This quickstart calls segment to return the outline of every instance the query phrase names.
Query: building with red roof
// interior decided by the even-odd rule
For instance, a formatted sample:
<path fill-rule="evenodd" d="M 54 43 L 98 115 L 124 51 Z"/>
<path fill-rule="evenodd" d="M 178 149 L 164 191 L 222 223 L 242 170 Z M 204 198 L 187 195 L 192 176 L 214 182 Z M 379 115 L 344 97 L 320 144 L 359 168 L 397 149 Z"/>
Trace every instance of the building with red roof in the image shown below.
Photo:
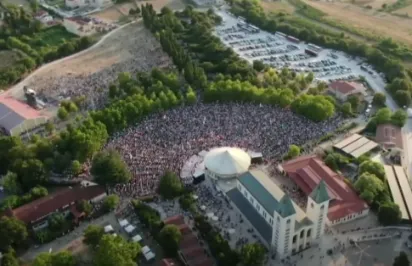
<path fill-rule="evenodd" d="M 5 134 L 14 136 L 19 135 L 24 132 L 34 128 L 47 122 L 48 117 L 40 112 L 40 111 L 33 108 L 27 104 L 17 100 L 10 96 L 4 94 L 0 96 L 0 127 Z"/>
<path fill-rule="evenodd" d="M 329 90 L 333 95 L 334 93 L 335 97 L 342 101 L 346 101 L 349 96 L 357 94 L 364 95 L 366 94 L 366 89 L 362 84 L 357 82 L 339 81 L 334 81 L 329 84 Z"/>
<path fill-rule="evenodd" d="M 281 170 L 290 177 L 297 186 L 308 196 L 318 184 L 323 180 L 324 180 L 330 200 L 327 217 L 332 224 L 338 224 L 350 221 L 367 215 L 369 211 L 369 208 L 366 202 L 361 199 L 350 185 L 345 182 L 343 177 L 332 170 L 319 158 L 315 155 L 309 155 L 300 157 L 286 162 L 281 165 Z"/>
<path fill-rule="evenodd" d="M 179 245 L 179 257 L 185 266 L 210 266 L 214 265 L 213 260 L 207 255 L 205 250 L 200 244 L 195 234 L 191 231 L 189 226 L 185 223 L 183 215 L 177 215 L 168 218 L 163 221 L 166 224 L 172 224 L 177 226 L 180 230 L 182 234 L 182 238 Z"/>
<path fill-rule="evenodd" d="M 38 230 L 48 226 L 48 217 L 55 212 L 60 212 L 68 215 L 70 212 L 76 220 L 82 216 L 82 213 L 77 210 L 76 203 L 85 200 L 91 202 L 97 202 L 103 199 L 106 195 L 104 187 L 97 185 L 91 186 L 79 186 L 63 188 L 45 197 L 41 198 L 17 208 L 6 212 L 6 215 L 14 217 L 22 221 L 34 230 Z"/>
<path fill-rule="evenodd" d="M 382 145 L 384 148 L 388 149 L 397 148 L 401 150 L 403 149 L 403 139 L 402 130 L 400 127 L 390 124 L 381 124 L 377 126 L 376 133 L 375 141 Z"/>

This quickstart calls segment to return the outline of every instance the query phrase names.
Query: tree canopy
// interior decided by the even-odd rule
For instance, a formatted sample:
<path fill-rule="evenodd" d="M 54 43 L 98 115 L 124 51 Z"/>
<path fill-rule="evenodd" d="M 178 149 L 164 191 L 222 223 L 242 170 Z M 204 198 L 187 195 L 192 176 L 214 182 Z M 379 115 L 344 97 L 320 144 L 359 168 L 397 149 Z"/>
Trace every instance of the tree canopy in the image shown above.
<path fill-rule="evenodd" d="M 10 247 L 14 247 L 18 246 L 22 244 L 27 240 L 28 234 L 25 224 L 21 221 L 13 217 L 10 218 L 6 216 L 0 217 L 0 250 L 3 251 L 7 250 Z"/>
<path fill-rule="evenodd" d="M 175 225 L 166 225 L 160 230 L 158 238 L 160 245 L 161 245 L 166 253 L 170 256 L 176 255 L 179 248 L 179 244 L 182 238 L 182 235 L 179 228 Z"/>
<path fill-rule="evenodd" d="M 260 266 L 264 264 L 266 249 L 261 244 L 257 243 L 250 243 L 245 245 L 244 245 L 240 251 L 240 256 L 241 264 L 245 266 Z"/>
<path fill-rule="evenodd" d="M 115 210 L 118 205 L 120 201 L 119 197 L 116 195 L 108 195 L 103 201 L 103 207 L 107 212 Z"/>
<path fill-rule="evenodd" d="M 361 175 L 358 178 L 354 185 L 357 190 L 360 194 L 361 198 L 370 203 L 372 203 L 379 194 L 385 190 L 384 185 L 384 183 L 377 177 L 373 174 L 366 172 Z"/>
<path fill-rule="evenodd" d="M 138 255 L 141 251 L 141 246 L 137 243 L 129 242 L 119 236 L 108 235 L 104 235 L 99 242 L 96 252 L 94 256 L 94 265 L 99 266 L 127 266 L 136 265 L 136 259 Z"/>
<path fill-rule="evenodd" d="M 111 185 L 128 182 L 131 178 L 131 174 L 128 169 L 127 166 L 120 156 L 120 154 L 113 150 L 108 150 L 96 154 L 92 161 L 92 165 L 91 172 L 98 183 L 100 184 L 107 185 L 105 184 Z"/>
<path fill-rule="evenodd" d="M 397 257 L 395 257 L 394 261 L 393 266 L 409 266 L 410 264 L 410 262 L 408 256 L 405 252 L 401 251 Z"/>
<path fill-rule="evenodd" d="M 369 173 L 374 175 L 384 182 L 386 179 L 385 175 L 385 171 L 384 167 L 381 163 L 370 160 L 367 160 L 360 164 L 359 169 L 359 175 L 361 175 L 364 173 Z"/>
<path fill-rule="evenodd" d="M 378 216 L 379 222 L 385 226 L 394 225 L 399 224 L 401 220 L 401 216 L 402 216 L 399 206 L 395 203 L 391 202 L 386 202 L 388 203 L 385 203 L 379 207 Z"/>
<path fill-rule="evenodd" d="M 166 199 L 172 199 L 181 195 L 183 191 L 183 185 L 178 176 L 174 173 L 170 172 L 166 172 L 161 178 L 159 184 L 158 191 L 160 195 Z"/>
<path fill-rule="evenodd" d="M 37 256 L 32 265 L 35 266 L 73 266 L 77 265 L 77 263 L 76 259 L 73 255 L 73 254 L 68 251 L 61 251 L 55 254 L 51 253 L 41 253 Z"/>
<path fill-rule="evenodd" d="M 83 242 L 87 245 L 91 246 L 92 248 L 96 248 L 98 245 L 104 234 L 104 229 L 102 226 L 94 225 L 89 225 L 84 232 L 84 238 Z"/>

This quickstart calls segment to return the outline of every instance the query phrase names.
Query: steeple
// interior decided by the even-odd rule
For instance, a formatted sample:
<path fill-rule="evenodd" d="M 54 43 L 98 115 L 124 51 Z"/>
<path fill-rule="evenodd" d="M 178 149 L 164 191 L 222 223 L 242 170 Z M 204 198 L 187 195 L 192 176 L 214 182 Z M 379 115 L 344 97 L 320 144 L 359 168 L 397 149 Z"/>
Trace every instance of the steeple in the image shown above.
<path fill-rule="evenodd" d="M 296 212 L 291 199 L 290 198 L 286 193 L 281 199 L 279 203 L 277 211 L 280 216 L 284 218 L 292 215 L 296 213 Z"/>
<path fill-rule="evenodd" d="M 330 200 L 327 190 L 326 185 L 323 179 L 320 182 L 311 193 L 309 196 L 314 202 L 319 204 Z"/>

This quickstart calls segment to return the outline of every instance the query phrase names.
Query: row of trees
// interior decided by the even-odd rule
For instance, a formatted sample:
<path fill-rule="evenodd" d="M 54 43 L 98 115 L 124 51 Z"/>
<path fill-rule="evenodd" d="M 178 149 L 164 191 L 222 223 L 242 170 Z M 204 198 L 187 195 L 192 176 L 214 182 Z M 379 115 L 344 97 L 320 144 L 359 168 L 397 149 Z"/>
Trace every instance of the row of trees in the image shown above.
<path fill-rule="evenodd" d="M 400 109 L 396 110 L 398 111 L 393 112 L 388 108 L 382 108 L 377 111 L 377 112 L 369 121 L 366 127 L 366 130 L 370 132 L 375 132 L 378 125 L 383 124 L 392 124 L 399 127 L 403 127 L 405 124 L 407 120 L 407 114 L 404 110 Z"/>
<path fill-rule="evenodd" d="M 378 211 L 378 217 L 380 222 L 384 225 L 389 225 L 398 224 L 401 220 L 401 212 L 398 205 L 391 200 L 390 193 L 386 184 L 386 180 L 385 171 L 383 165 L 377 162 L 368 160 L 360 164 L 359 169 L 359 176 L 354 186 L 359 193 L 361 198 L 368 202 L 374 208 Z"/>
<path fill-rule="evenodd" d="M 363 57 L 379 71 L 384 72 L 389 82 L 388 89 L 401 106 L 409 104 L 411 100 L 412 84 L 409 72 L 400 61 L 396 59 L 389 54 L 387 49 L 382 50 L 382 46 L 375 47 L 366 45 L 365 43 L 332 32 L 325 29 L 314 29 L 311 25 L 303 23 L 293 23 L 298 20 L 287 19 L 283 14 L 268 17 L 257 1 L 252 1 L 242 0 L 234 3 L 232 7 L 232 12 L 237 15 L 243 16 L 251 23 L 263 29 L 273 32 L 279 31 L 297 37 L 304 41 L 310 42 L 325 47 L 343 51 L 354 56 L 358 56 Z"/>
<path fill-rule="evenodd" d="M 291 89 L 281 89 L 259 88 L 246 81 L 234 80 L 221 80 L 216 82 L 211 82 L 206 90 L 204 96 L 206 101 L 251 101 L 251 102 L 277 105 L 281 107 L 285 107 L 290 106 L 293 111 L 314 121 L 321 121 L 330 118 L 334 115 L 335 111 L 334 101 L 329 97 L 321 95 L 314 95 L 302 94 L 297 97 Z"/>

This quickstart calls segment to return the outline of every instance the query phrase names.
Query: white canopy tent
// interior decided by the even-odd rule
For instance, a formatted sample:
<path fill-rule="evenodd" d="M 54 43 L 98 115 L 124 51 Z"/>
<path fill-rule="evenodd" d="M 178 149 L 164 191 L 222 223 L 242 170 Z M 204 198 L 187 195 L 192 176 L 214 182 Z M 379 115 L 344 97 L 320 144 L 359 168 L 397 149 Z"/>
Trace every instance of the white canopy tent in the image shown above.
<path fill-rule="evenodd" d="M 218 222 L 218 217 L 217 216 L 213 216 L 211 219 L 216 222 L 217 220 Z"/>
<path fill-rule="evenodd" d="M 139 234 L 137 236 L 136 234 L 133 238 L 132 236 L 132 242 L 139 242 L 143 239 L 142 238 Z"/>
<path fill-rule="evenodd" d="M 125 219 L 121 220 L 119 220 L 119 223 L 121 227 L 124 227 L 129 225 L 129 222 Z"/>
<path fill-rule="evenodd" d="M 149 247 L 146 245 L 147 246 L 143 246 L 142 249 L 142 253 L 145 254 L 151 251 Z"/>
<path fill-rule="evenodd" d="M 230 147 L 222 147 L 213 149 L 207 154 L 204 161 L 206 169 L 211 173 L 211 177 L 219 179 L 220 178 L 233 178 L 249 170 L 251 163 L 251 157 L 244 151 L 242 149 Z"/>
<path fill-rule="evenodd" d="M 112 226 L 110 225 L 108 225 L 104 227 L 104 232 L 107 233 L 114 232 L 114 230 Z"/>
<path fill-rule="evenodd" d="M 200 208 L 203 212 L 204 211 L 206 210 L 206 206 L 205 205 L 201 205 Z"/>
<path fill-rule="evenodd" d="M 153 252 L 149 251 L 149 252 L 144 254 L 145 259 L 148 261 L 150 261 L 150 260 L 155 258 L 155 254 Z"/>
<path fill-rule="evenodd" d="M 210 212 L 205 215 L 209 218 L 212 218 L 214 215 L 214 213 L 212 212 Z"/>
<path fill-rule="evenodd" d="M 136 228 L 132 225 L 128 225 L 128 226 L 124 228 L 127 233 L 129 233 L 133 232 Z"/>

